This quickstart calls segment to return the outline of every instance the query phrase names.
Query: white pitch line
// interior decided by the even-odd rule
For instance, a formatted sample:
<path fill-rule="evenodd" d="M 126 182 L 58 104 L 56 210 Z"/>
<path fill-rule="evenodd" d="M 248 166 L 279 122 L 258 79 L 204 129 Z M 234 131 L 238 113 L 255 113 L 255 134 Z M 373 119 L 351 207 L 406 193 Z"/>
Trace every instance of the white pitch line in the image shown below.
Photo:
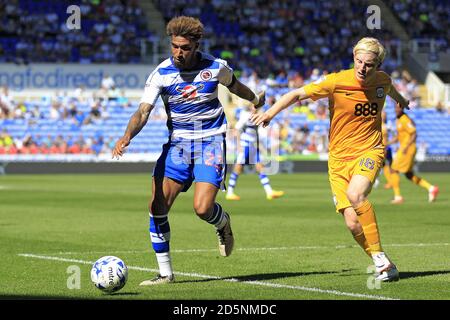
<path fill-rule="evenodd" d="M 103 250 L 105 251 L 89 251 L 77 252 L 73 251 L 71 252 L 63 251 L 55 252 L 41 253 L 37 255 L 41 255 L 56 254 L 59 255 L 65 255 L 84 254 L 82 255 L 91 254 L 103 254 L 108 253 L 109 255 L 121 253 L 132 253 L 130 254 L 139 253 L 146 253 L 151 252 L 151 248 L 147 250 L 123 250 L 109 251 Z M 173 252 L 173 250 L 170 251 Z"/>
<path fill-rule="evenodd" d="M 62 255 L 85 254 L 101 254 L 106 253 L 110 254 L 127 253 L 147 253 L 153 251 L 150 247 L 148 250 L 127 250 L 105 251 L 93 251 L 73 252 L 75 251 L 67 252 L 61 251 L 57 252 L 47 253 L 43 253 L 40 255 L 53 254 Z M 297 247 L 271 247 L 249 248 L 236 248 L 235 251 L 264 251 L 269 250 L 267 251 L 274 250 L 297 250 L 320 249 L 330 249 L 334 247 L 309 246 L 299 246 Z M 172 249 L 170 253 L 181 253 L 204 252 L 213 252 L 217 251 L 217 248 L 212 249 Z M 351 246 L 341 246 L 343 248 L 347 248 Z"/>
<path fill-rule="evenodd" d="M 282 247 L 262 247 L 236 248 L 235 251 L 255 251 L 296 250 L 305 250 L 328 249 L 337 249 L 356 248 L 360 247 L 357 245 L 339 245 L 335 246 L 304 246 Z M 146 253 L 151 252 L 151 247 L 147 250 L 134 250 L 100 251 L 69 252 L 63 252 L 63 251 L 51 253 L 44 253 L 41 255 L 50 254 L 66 255 L 81 254 L 102 254 L 106 253 L 110 254 L 127 253 Z M 383 244 L 383 247 L 415 247 L 446 246 L 450 246 L 450 243 L 411 243 L 409 244 Z M 181 253 L 204 252 L 213 252 L 217 251 L 217 248 L 212 249 L 174 249 L 170 251 L 173 253 Z"/>
<path fill-rule="evenodd" d="M 450 243 L 415 243 L 411 244 L 390 244 L 384 245 L 382 246 L 395 247 L 420 247 L 439 246 L 449 246 L 450 244 Z"/>
<path fill-rule="evenodd" d="M 179 275 L 189 277 L 224 281 L 229 282 L 235 282 L 267 287 L 276 288 L 291 289 L 295 290 L 342 296 L 357 298 L 373 299 L 380 300 L 399 300 L 399 299 L 376 295 L 361 294 L 348 292 L 344 292 L 336 290 L 330 290 L 311 287 L 288 285 L 258 281 L 247 281 L 234 278 L 225 278 L 217 276 L 207 275 L 195 273 L 175 272 L 175 275 Z M 19 254 L 17 255 L 30 258 L 34 258 L 46 260 L 51 260 L 65 262 L 70 262 L 84 264 L 92 264 L 95 262 L 76 259 L 72 259 L 32 254 Z M 128 266 L 128 269 L 149 272 L 159 272 L 159 270 L 135 266 Z"/>
<path fill-rule="evenodd" d="M 303 246 L 281 247 L 262 247 L 236 248 L 235 251 L 256 251 L 293 250 L 300 250 L 323 249 L 338 249 L 355 248 L 359 248 L 359 245 L 339 245 L 335 246 Z M 409 244 L 383 244 L 383 247 L 417 247 L 440 246 L 449 246 L 450 243 L 411 243 Z M 215 251 L 218 249 L 181 249 L 177 250 L 171 250 L 171 252 L 179 253 L 194 252 L 202 252 Z"/>

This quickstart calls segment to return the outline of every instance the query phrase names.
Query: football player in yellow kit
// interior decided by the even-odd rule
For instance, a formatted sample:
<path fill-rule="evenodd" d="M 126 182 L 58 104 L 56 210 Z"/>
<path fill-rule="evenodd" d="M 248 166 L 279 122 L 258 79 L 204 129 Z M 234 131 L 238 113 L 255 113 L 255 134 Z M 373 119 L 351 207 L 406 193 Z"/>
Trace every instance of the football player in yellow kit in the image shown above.
<path fill-rule="evenodd" d="M 383 144 L 385 147 L 385 158 L 383 168 L 383 172 L 387 182 L 386 183 L 384 187 L 385 189 L 389 189 L 393 188 L 390 182 L 390 178 L 392 170 L 391 166 L 392 164 L 392 150 L 390 145 L 389 144 L 389 134 L 390 130 L 387 123 L 387 116 L 385 111 L 383 109 L 382 116 L 382 128 Z"/>
<path fill-rule="evenodd" d="M 403 198 L 400 191 L 400 179 L 399 172 L 404 173 L 407 178 L 414 183 L 422 187 L 428 191 L 428 198 L 429 202 L 434 202 L 439 192 L 439 188 L 430 184 L 430 183 L 414 174 L 413 169 L 416 152 L 416 138 L 417 136 L 415 124 L 408 115 L 404 113 L 402 108 L 397 103 L 395 110 L 397 119 L 396 123 L 397 131 L 397 135 L 393 140 L 389 141 L 390 144 L 399 142 L 399 148 L 394 157 L 394 160 L 392 164 L 392 172 L 389 179 L 392 185 L 394 192 L 394 199 L 390 202 L 394 204 L 399 204 L 403 203 Z"/>
<path fill-rule="evenodd" d="M 323 79 L 294 90 L 284 95 L 272 107 L 262 114 L 255 114 L 251 120 L 257 125 L 267 126 L 274 116 L 298 100 L 328 98 L 330 115 L 329 150 L 329 179 L 337 212 L 342 214 L 348 228 L 357 242 L 373 260 L 376 268 L 376 279 L 382 281 L 394 281 L 399 279 L 399 273 L 396 267 L 387 256 L 382 248 L 374 209 L 367 198 L 384 159 L 384 146 L 382 142 L 381 121 L 382 110 L 387 94 L 399 103 L 402 108 L 408 108 L 408 101 L 400 95 L 393 85 L 389 76 L 385 73 L 378 70 L 385 58 L 385 49 L 377 39 L 367 37 L 360 40 L 353 49 L 354 63 L 354 68 L 330 74 Z"/>

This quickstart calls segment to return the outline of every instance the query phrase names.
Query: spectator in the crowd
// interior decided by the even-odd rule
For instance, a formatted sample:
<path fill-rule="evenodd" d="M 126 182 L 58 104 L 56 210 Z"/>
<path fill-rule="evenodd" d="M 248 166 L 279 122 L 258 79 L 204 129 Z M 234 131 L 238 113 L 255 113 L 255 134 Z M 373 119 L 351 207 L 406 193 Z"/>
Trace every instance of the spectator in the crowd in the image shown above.
<path fill-rule="evenodd" d="M 310 132 L 310 130 L 307 123 L 304 123 L 300 129 L 300 130 L 304 135 L 304 136 L 308 137 Z"/>
<path fill-rule="evenodd" d="M 110 136 L 105 142 L 102 147 L 101 152 L 103 154 L 111 154 L 112 151 L 115 145 L 115 140 L 114 138 Z"/>
<path fill-rule="evenodd" d="M 77 103 L 75 102 L 71 102 L 65 110 L 64 118 L 67 119 L 72 119 L 76 117 L 78 113 Z"/>
<path fill-rule="evenodd" d="M 442 101 L 439 101 L 436 106 L 436 111 L 438 111 L 438 112 L 443 114 L 447 113 L 447 112 Z"/>
<path fill-rule="evenodd" d="M 92 146 L 91 145 L 91 149 L 97 156 L 102 150 L 104 145 L 104 141 L 103 136 L 100 135 L 94 140 Z"/>
<path fill-rule="evenodd" d="M 57 120 L 62 118 L 61 105 L 59 102 L 55 101 L 53 101 L 51 105 L 50 112 L 50 119 Z"/>
<path fill-rule="evenodd" d="M 280 70 L 276 77 L 275 76 L 275 80 L 277 84 L 277 86 L 282 87 L 288 87 L 288 78 L 285 70 Z"/>
<path fill-rule="evenodd" d="M 88 98 L 88 94 L 84 85 L 80 85 L 73 91 L 72 96 L 73 100 L 83 103 L 87 102 Z"/>
<path fill-rule="evenodd" d="M 304 79 L 299 72 L 295 71 L 289 78 L 288 85 L 288 87 L 292 89 L 302 87 L 304 84 Z"/>
<path fill-rule="evenodd" d="M 28 123 L 31 123 L 32 120 L 35 124 L 37 120 L 46 118 L 44 117 L 46 116 L 42 113 L 37 105 L 35 105 L 30 109 L 31 108 L 27 108 L 25 115 L 25 118 L 29 120 L 30 122 Z"/>
<path fill-rule="evenodd" d="M 75 124 L 78 126 L 80 126 L 85 123 L 84 122 L 86 118 L 86 116 L 84 112 L 80 110 L 79 110 L 73 119 Z"/>
<path fill-rule="evenodd" d="M 0 134 L 0 146 L 7 148 L 14 144 L 14 140 L 13 139 L 6 129 L 3 129 Z"/>
<path fill-rule="evenodd" d="M 26 109 L 23 105 L 17 104 L 14 109 L 12 114 L 13 118 L 18 119 L 23 119 L 25 116 Z"/>
<path fill-rule="evenodd" d="M 82 124 L 85 125 L 97 122 L 97 121 L 102 119 L 101 107 L 101 103 L 99 101 L 95 101 L 97 102 L 92 103 L 90 112 L 89 112 L 87 116 L 83 119 Z"/>
<path fill-rule="evenodd" d="M 307 147 L 307 142 L 308 134 L 303 131 L 301 127 L 298 127 L 295 131 L 295 132 L 292 139 L 292 152 L 295 153 L 302 153 Z"/>
<path fill-rule="evenodd" d="M 326 106 L 323 104 L 319 103 L 318 105 L 315 113 L 316 119 L 321 120 L 327 120 L 328 118 L 328 114 Z"/>
<path fill-rule="evenodd" d="M 117 103 L 123 108 L 127 108 L 131 106 L 131 104 L 130 100 L 126 95 L 124 90 L 123 89 L 120 91 L 120 95 L 117 98 Z"/>
<path fill-rule="evenodd" d="M 80 154 L 81 152 L 81 147 L 79 143 L 77 142 L 73 143 L 69 148 L 68 146 L 68 153 L 73 154 Z"/>
<path fill-rule="evenodd" d="M 0 119 L 5 118 L 11 117 L 15 107 L 14 99 L 13 98 L 9 91 L 9 89 L 7 86 L 3 86 L 0 91 Z"/>
<path fill-rule="evenodd" d="M 109 74 L 105 73 L 102 79 L 101 84 L 101 88 L 107 91 L 114 87 L 115 86 L 115 82 L 114 80 Z"/>
<path fill-rule="evenodd" d="M 117 101 L 118 99 L 121 95 L 121 90 L 119 88 L 114 85 L 108 91 L 108 100 L 111 101 Z"/>

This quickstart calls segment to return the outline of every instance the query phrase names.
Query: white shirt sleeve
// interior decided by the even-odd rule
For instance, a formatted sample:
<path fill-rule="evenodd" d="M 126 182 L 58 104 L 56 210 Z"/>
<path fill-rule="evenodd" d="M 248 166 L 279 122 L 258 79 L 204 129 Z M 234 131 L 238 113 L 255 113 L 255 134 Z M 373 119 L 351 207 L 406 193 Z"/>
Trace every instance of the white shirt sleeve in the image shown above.
<path fill-rule="evenodd" d="M 219 59 L 216 60 L 219 62 L 220 67 L 218 77 L 219 83 L 223 84 L 224 86 L 228 86 L 231 84 L 233 75 L 233 70 L 232 68 L 228 66 L 228 64 L 225 60 Z"/>
<path fill-rule="evenodd" d="M 157 70 L 156 70 L 151 73 L 146 82 L 144 90 L 144 93 L 140 101 L 140 103 L 146 103 L 150 104 L 154 106 L 156 102 L 160 95 L 162 87 L 161 81 L 161 77 L 158 72 Z"/>

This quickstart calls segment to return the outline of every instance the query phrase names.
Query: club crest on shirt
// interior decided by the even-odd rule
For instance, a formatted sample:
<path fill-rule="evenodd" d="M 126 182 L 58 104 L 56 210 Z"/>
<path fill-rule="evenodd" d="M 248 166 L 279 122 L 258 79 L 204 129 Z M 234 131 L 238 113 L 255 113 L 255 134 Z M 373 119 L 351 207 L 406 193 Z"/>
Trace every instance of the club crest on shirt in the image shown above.
<path fill-rule="evenodd" d="M 176 90 L 181 93 L 182 97 L 189 100 L 194 99 L 196 98 L 197 94 L 198 91 L 203 89 L 204 88 L 204 84 L 200 83 L 201 84 L 192 85 L 194 84 L 187 85 L 182 88 L 181 87 L 177 87 Z"/>
<path fill-rule="evenodd" d="M 382 87 L 377 87 L 376 90 L 376 94 L 377 98 L 383 98 L 385 94 L 384 93 L 384 88 Z"/>
<path fill-rule="evenodd" d="M 208 81 L 212 78 L 212 74 L 211 71 L 207 70 L 202 70 L 200 73 L 200 78 L 204 81 Z"/>

